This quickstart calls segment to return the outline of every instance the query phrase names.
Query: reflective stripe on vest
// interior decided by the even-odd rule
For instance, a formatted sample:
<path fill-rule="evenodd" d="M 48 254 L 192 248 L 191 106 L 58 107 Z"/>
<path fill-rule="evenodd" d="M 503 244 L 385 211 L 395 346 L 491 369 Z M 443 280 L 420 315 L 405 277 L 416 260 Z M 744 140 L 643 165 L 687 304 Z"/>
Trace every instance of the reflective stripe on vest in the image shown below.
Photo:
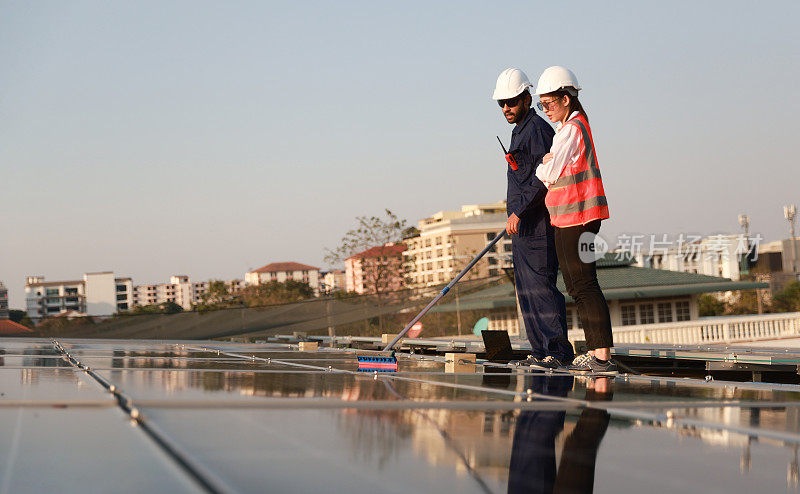
<path fill-rule="evenodd" d="M 548 207 L 551 217 L 554 215 L 558 216 L 570 214 L 587 210 L 594 207 L 603 206 L 607 206 L 607 200 L 605 196 L 596 196 L 598 197 L 593 197 L 584 201 L 563 205 Z"/>
<path fill-rule="evenodd" d="M 551 187 L 545 201 L 551 217 L 551 223 L 557 227 L 565 227 L 583 224 L 596 219 L 605 219 L 609 217 L 607 203 L 603 188 L 602 179 L 595 155 L 593 142 L 581 115 L 568 121 L 574 124 L 580 129 L 583 142 L 583 157 L 580 168 L 586 168 L 576 173 L 560 177 Z"/>

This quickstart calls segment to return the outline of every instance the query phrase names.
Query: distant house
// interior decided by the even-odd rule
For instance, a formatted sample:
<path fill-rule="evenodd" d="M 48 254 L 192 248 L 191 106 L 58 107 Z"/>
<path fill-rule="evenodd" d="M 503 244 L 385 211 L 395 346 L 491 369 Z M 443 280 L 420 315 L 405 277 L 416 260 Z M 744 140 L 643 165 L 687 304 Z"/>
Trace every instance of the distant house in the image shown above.
<path fill-rule="evenodd" d="M 345 277 L 347 291 L 355 292 L 360 294 L 369 293 L 382 293 L 401 289 L 404 284 L 402 269 L 403 263 L 403 253 L 406 249 L 405 244 L 395 243 L 388 243 L 382 246 L 373 247 L 353 255 L 345 260 Z"/>
<path fill-rule="evenodd" d="M 341 270 L 333 270 L 322 274 L 322 287 L 324 292 L 329 293 L 336 291 L 346 290 L 346 278 L 345 271 Z"/>
<path fill-rule="evenodd" d="M 608 254 L 596 263 L 598 280 L 608 303 L 613 327 L 679 322 L 698 318 L 698 296 L 704 293 L 762 288 L 767 287 L 765 283 L 737 281 L 714 276 L 633 266 L 636 261 L 629 257 L 617 260 L 614 254 Z M 460 297 L 459 310 L 484 310 L 490 321 L 489 329 L 507 331 L 512 335 L 524 336 L 524 330 L 520 334 L 516 305 L 515 289 L 512 283 L 508 282 Z M 574 301 L 567 293 L 560 271 L 557 286 L 565 294 L 567 305 L 567 330 L 582 328 Z M 433 312 L 456 312 L 456 305 L 453 301 L 433 309 Z"/>
<path fill-rule="evenodd" d="M 17 335 L 22 334 L 29 333 L 33 332 L 33 330 L 25 326 L 10 320 L 11 319 L 0 319 L 0 335 Z"/>
<path fill-rule="evenodd" d="M 320 275 L 319 268 L 295 262 L 278 262 L 266 265 L 245 274 L 245 283 L 248 285 L 256 285 L 272 281 L 283 282 L 289 280 L 300 281 L 306 283 L 318 293 L 320 286 Z"/>

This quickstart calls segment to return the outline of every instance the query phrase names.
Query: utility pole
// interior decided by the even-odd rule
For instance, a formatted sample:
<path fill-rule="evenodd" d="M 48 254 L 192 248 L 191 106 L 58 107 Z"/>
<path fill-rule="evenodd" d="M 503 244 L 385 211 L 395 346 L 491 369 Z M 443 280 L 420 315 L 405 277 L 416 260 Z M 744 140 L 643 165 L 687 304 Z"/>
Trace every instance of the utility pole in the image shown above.
<path fill-rule="evenodd" d="M 457 328 L 458 336 L 462 336 L 462 328 L 460 314 L 460 307 L 459 296 L 458 285 L 456 285 L 455 288 L 455 300 L 456 304 L 457 322 Z"/>
<path fill-rule="evenodd" d="M 328 298 L 326 302 L 326 315 L 328 327 L 328 335 L 330 338 L 330 346 L 333 347 L 335 346 L 335 329 L 332 323 L 332 302 L 333 300 L 332 291 L 326 295 Z"/>
<path fill-rule="evenodd" d="M 744 238 L 746 249 L 744 253 L 739 252 L 737 255 L 745 257 L 736 259 L 740 272 L 744 272 L 745 274 L 749 274 L 750 263 L 752 256 L 749 232 L 750 220 L 747 214 L 738 214 L 738 220 L 740 225 L 744 231 Z"/>
<path fill-rule="evenodd" d="M 738 220 L 740 225 L 744 231 L 746 246 L 746 251 L 744 255 L 744 260 L 740 259 L 737 259 L 740 271 L 742 271 L 743 265 L 746 270 L 745 272 L 749 274 L 749 270 L 751 257 L 751 251 L 749 231 L 750 220 L 747 214 L 738 214 Z M 757 311 L 759 315 L 763 313 L 762 295 L 760 290 L 756 288 L 755 292 L 757 303 Z"/>
<path fill-rule="evenodd" d="M 791 265 L 792 269 L 792 273 L 797 274 L 797 264 L 796 266 L 797 258 L 795 236 L 794 222 L 796 214 L 796 206 L 793 204 L 784 207 L 784 214 L 785 218 L 789 221 L 790 227 L 790 238 L 792 254 L 792 260 Z"/>
<path fill-rule="evenodd" d="M 749 247 L 749 232 L 750 220 L 747 214 L 739 214 L 738 216 L 738 220 L 740 225 L 744 230 L 745 235 Z"/>

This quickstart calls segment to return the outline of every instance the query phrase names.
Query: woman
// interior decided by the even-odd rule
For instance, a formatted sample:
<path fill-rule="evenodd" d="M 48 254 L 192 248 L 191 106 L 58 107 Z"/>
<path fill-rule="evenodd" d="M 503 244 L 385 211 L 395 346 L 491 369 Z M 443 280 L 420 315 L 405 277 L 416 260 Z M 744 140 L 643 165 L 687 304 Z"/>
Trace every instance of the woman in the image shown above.
<path fill-rule="evenodd" d="M 598 233 L 601 221 L 610 217 L 587 116 L 578 98 L 580 87 L 574 74 L 564 67 L 554 66 L 545 70 L 539 79 L 535 94 L 541 99 L 538 106 L 557 127 L 551 150 L 536 171 L 536 176 L 549 188 L 545 200 L 555 232 L 556 252 L 567 290 L 575 301 L 584 330 L 589 353 L 576 357 L 569 369 L 580 372 L 616 372 L 616 366 L 610 358 L 610 352 L 613 342 L 608 306 L 598 283 L 593 248 L 594 236 Z"/>

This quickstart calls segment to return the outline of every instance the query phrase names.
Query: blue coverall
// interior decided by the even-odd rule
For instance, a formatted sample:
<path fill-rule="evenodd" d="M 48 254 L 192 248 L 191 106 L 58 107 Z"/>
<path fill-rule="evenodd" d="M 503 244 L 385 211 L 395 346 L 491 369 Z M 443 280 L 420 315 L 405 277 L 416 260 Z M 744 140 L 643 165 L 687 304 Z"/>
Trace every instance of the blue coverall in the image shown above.
<path fill-rule="evenodd" d="M 558 263 L 554 241 L 554 232 L 544 200 L 548 188 L 535 176 L 535 170 L 551 147 L 554 130 L 531 108 L 521 122 L 517 123 L 513 130 L 509 151 L 514 157 L 518 165 L 516 172 L 509 165 L 507 173 L 507 215 L 515 214 L 520 218 L 518 234 L 512 235 L 512 250 L 516 291 L 528 339 L 532 347 L 532 355 L 538 359 L 550 354 L 566 365 L 571 363 L 575 353 L 567 338 L 565 298 L 556 286 Z"/>

